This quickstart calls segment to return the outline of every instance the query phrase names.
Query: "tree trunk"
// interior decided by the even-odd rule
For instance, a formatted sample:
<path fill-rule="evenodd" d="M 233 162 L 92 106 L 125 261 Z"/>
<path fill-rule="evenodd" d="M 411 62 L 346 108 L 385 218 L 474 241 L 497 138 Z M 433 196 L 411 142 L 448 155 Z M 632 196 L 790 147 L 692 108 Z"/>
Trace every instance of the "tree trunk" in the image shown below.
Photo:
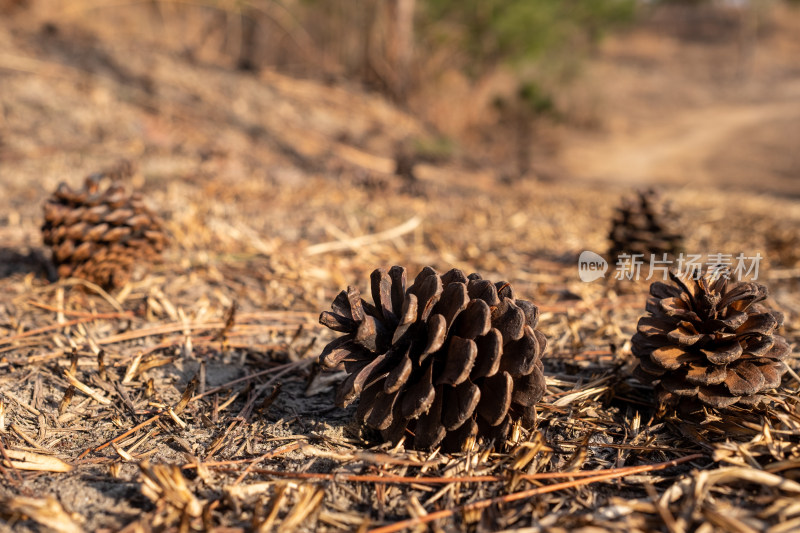
<path fill-rule="evenodd" d="M 411 62 L 413 57 L 415 0 L 389 0 L 388 5 L 388 19 L 387 60 L 393 71 L 393 91 L 398 99 L 404 100 L 409 83 Z"/>

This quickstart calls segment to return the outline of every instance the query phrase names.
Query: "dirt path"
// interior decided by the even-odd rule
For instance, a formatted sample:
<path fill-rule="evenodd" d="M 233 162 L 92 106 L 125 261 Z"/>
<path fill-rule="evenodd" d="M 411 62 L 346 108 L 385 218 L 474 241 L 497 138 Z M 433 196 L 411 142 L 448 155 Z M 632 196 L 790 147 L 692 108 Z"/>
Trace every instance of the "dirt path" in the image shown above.
<path fill-rule="evenodd" d="M 800 85 L 796 97 L 774 102 L 709 107 L 701 110 L 690 110 L 623 134 L 574 136 L 564 147 L 560 160 L 567 171 L 577 179 L 637 183 L 658 183 L 711 185 L 731 178 L 721 175 L 720 155 L 741 158 L 743 154 L 732 149 L 738 147 L 753 151 L 765 149 L 759 139 L 765 130 L 786 129 L 785 150 L 794 150 L 798 145 L 800 130 Z M 769 173 L 769 166 L 765 165 L 762 169 L 753 169 L 752 177 L 733 180 L 735 185 L 758 185 L 764 189 L 783 188 L 792 193 L 800 192 L 799 185 Z M 765 162 L 769 160 L 769 154 L 763 154 Z"/>
<path fill-rule="evenodd" d="M 735 26 L 753 15 L 743 12 L 718 28 L 715 34 L 700 38 L 680 15 L 680 8 L 663 11 L 642 28 L 623 37 L 610 39 L 591 67 L 589 76 L 598 98 L 599 131 L 571 131 L 564 137 L 559 162 L 567 174 L 581 181 L 630 184 L 653 183 L 730 187 L 796 196 L 800 194 L 800 74 L 797 59 L 800 48 L 795 37 L 800 29 L 800 10 L 778 9 L 763 21 L 757 37 L 743 50 L 740 33 Z M 731 13 L 721 11 L 713 16 L 730 17 Z"/>

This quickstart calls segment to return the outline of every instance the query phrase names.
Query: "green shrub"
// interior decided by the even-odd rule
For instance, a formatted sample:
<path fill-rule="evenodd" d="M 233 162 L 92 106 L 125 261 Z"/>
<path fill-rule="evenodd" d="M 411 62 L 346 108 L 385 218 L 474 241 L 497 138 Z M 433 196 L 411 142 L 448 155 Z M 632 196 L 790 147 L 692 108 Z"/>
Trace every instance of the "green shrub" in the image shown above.
<path fill-rule="evenodd" d="M 565 48 L 596 44 L 607 29 L 612 29 L 631 21 L 635 13 L 636 0 L 424 0 L 422 4 L 423 32 L 435 34 L 439 32 L 450 38 L 456 39 L 461 48 L 466 51 L 473 62 L 473 69 L 495 64 L 499 61 L 518 62 L 535 59 L 554 51 L 561 51 Z"/>

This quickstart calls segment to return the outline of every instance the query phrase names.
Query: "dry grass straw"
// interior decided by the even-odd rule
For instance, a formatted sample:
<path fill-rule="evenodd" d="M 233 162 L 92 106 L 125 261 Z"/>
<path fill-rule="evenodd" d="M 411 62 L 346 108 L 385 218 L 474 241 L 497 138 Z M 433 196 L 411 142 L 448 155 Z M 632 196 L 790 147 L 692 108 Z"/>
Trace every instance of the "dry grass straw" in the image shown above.
<path fill-rule="evenodd" d="M 11 279 L 1 281 L 15 294 L 6 310 L 7 335 L 0 339 L 8 371 L 2 383 L 7 457 L 2 473 L 20 490 L 37 484 L 17 458 L 44 460 L 45 469 L 62 476 L 86 474 L 136 483 L 149 502 L 140 518 L 120 525 L 134 532 L 154 523 L 183 530 L 219 526 L 226 530 L 361 529 L 387 532 L 429 525 L 446 528 L 483 524 L 487 527 L 573 528 L 590 526 L 610 531 L 640 531 L 664 526 L 673 532 L 716 527 L 778 531 L 800 518 L 795 477 L 800 467 L 800 419 L 795 378 L 787 377 L 785 388 L 771 395 L 765 408 L 655 419 L 649 392 L 632 380 L 628 339 L 643 308 L 643 284 L 582 284 L 571 281 L 574 266 L 565 261 L 537 259 L 531 250 L 528 261 L 513 259 L 512 281 L 521 293 L 533 290 L 542 310 L 541 326 L 550 338 L 547 363 L 548 393 L 540 407 L 538 431 L 515 430 L 505 452 L 447 456 L 378 446 L 332 406 L 329 387 L 314 386 L 313 362 L 328 334 L 315 325 L 316 312 L 341 284 L 365 281 L 368 267 L 397 252 L 414 265 L 414 257 L 427 252 L 440 264 L 457 249 L 467 250 L 471 241 L 487 239 L 486 249 L 514 253 L 504 247 L 505 229 L 481 225 L 461 244 L 461 227 L 435 224 L 454 244 L 427 239 L 394 245 L 377 238 L 356 252 L 349 247 L 308 255 L 303 243 L 270 265 L 273 272 L 315 272 L 323 291 L 301 284 L 264 283 L 244 298 L 215 294 L 214 282 L 169 266 L 123 290 L 124 299 L 73 289 L 66 285 L 22 287 Z M 250 290 L 254 270 L 240 270 L 237 263 L 215 260 L 204 272 L 228 270 L 227 286 Z M 796 343 L 796 315 L 789 314 L 787 336 Z M 552 282 L 525 282 L 537 272 L 547 272 Z M 269 301 L 291 302 L 286 309 L 262 310 Z M 94 505 L 119 506 L 125 502 L 113 498 Z M 473 260 L 492 261 L 492 251 Z M 463 191 L 447 193 L 463 202 Z M 506 195 L 495 194 L 492 201 L 502 203 Z M 552 202 L 562 192 L 551 187 Z M 416 196 L 398 199 L 414 204 Z"/>
<path fill-rule="evenodd" d="M 21 520 L 31 520 L 49 531 L 57 533 L 82 533 L 84 530 L 74 518 L 64 510 L 58 500 L 50 496 L 40 498 L 17 496 L 0 501 L 0 513 L 8 516 L 11 523 Z"/>

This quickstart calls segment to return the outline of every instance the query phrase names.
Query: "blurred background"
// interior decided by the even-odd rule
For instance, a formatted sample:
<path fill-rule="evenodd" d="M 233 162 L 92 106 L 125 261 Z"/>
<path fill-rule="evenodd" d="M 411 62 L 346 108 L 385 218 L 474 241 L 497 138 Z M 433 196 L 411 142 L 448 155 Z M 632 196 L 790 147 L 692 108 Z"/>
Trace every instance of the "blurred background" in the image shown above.
<path fill-rule="evenodd" d="M 3 79 L 3 160 L 18 158 L 37 137 L 48 137 L 35 119 L 43 104 L 60 111 L 59 122 L 76 121 L 70 133 L 61 132 L 60 139 L 71 146 L 109 142 L 109 129 L 138 130 L 142 151 L 170 141 L 163 127 L 164 120 L 209 121 L 251 138 L 277 135 L 282 123 L 337 142 L 383 156 L 397 151 L 430 162 L 456 161 L 471 166 L 491 166 L 507 179 L 522 177 L 687 182 L 706 180 L 798 193 L 798 132 L 800 125 L 800 6 L 797 2 L 773 0 L 353 0 L 163 0 L 117 1 L 2 0 L 0 75 Z M 144 116 L 90 125 L 88 115 L 117 103 L 143 111 Z M 303 155 L 324 148 L 287 136 L 279 141 Z M 405 118 L 399 122 L 386 121 L 377 109 L 363 108 L 366 97 Z M 32 84 L 30 74 L 37 76 L 40 87 L 17 87 L 29 95 L 19 102 L 13 82 Z M 280 116 L 284 109 L 251 109 L 296 106 L 299 124 Z M 222 88 L 214 84 L 226 72 L 243 81 Z M 42 94 L 67 81 L 73 94 Z M 90 97 L 76 108 L 58 99 Z M 341 119 L 326 116 L 340 106 Z M 348 109 L 347 97 L 363 101 Z M 225 147 L 225 139 L 207 142 Z"/>
<path fill-rule="evenodd" d="M 176 247 L 168 268 L 193 269 L 244 269 L 267 263 L 272 280 L 302 279 L 309 284 L 302 304 L 314 309 L 326 301 L 318 286 L 330 291 L 382 263 L 479 269 L 533 285 L 563 279 L 530 260 L 553 259 L 575 282 L 574 261 L 582 249 L 605 250 L 612 211 L 622 197 L 643 186 L 664 187 L 692 247 L 702 254 L 723 252 L 771 255 L 786 269 L 796 266 L 800 150 L 800 2 L 784 0 L 182 0 L 0 0 L 0 182 L 3 187 L 0 234 L 7 248 L 40 249 L 41 203 L 61 180 L 77 186 L 85 175 L 127 160 L 137 169 L 130 180 L 166 219 Z"/>

